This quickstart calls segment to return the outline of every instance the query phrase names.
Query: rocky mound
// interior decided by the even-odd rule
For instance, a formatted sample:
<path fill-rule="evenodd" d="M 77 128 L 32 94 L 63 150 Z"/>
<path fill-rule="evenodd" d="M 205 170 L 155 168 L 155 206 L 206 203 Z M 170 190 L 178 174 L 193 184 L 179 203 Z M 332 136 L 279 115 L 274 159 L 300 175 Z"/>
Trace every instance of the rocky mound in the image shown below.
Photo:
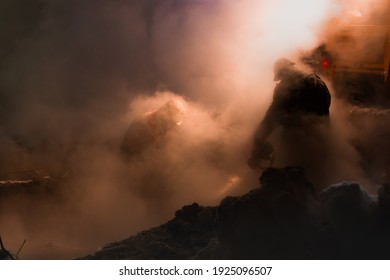
<path fill-rule="evenodd" d="M 165 224 L 138 234 L 125 240 L 109 244 L 99 251 L 80 259 L 390 259 L 390 185 L 384 184 L 376 197 L 369 196 L 362 186 L 353 182 L 345 182 L 331 186 L 317 194 L 313 186 L 304 176 L 303 170 L 299 168 L 290 167 L 282 169 L 269 168 L 260 177 L 260 187 L 240 197 L 227 197 L 216 207 L 203 207 L 195 203 L 184 207 L 176 212 L 175 217 Z"/>

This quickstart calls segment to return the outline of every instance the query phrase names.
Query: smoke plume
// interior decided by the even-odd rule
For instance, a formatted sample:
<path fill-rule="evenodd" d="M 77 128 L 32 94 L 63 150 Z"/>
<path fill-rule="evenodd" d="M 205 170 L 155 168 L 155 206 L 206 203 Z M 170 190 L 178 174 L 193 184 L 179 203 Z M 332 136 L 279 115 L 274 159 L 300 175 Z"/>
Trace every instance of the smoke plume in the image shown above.
<path fill-rule="evenodd" d="M 166 220 L 174 210 L 187 203 L 216 204 L 226 195 L 241 193 L 257 185 L 258 174 L 245 165 L 252 146 L 253 134 L 272 99 L 273 83 L 272 65 L 276 58 L 285 56 L 295 60 L 297 49 L 315 47 L 320 41 L 321 28 L 332 13 L 332 3 L 328 0 L 313 1 L 307 0 L 248 1 L 166 0 L 112 0 L 58 0 L 52 1 L 0 0 L 0 13 L 7 23 L 0 28 L 0 33 L 5 43 L 0 46 L 1 172 L 6 174 L 37 169 L 56 183 L 55 195 L 25 192 L 1 198 L 0 232 L 9 250 L 16 249 L 24 238 L 28 239 L 20 258 L 72 258 L 93 250 L 101 244 L 127 236 Z M 180 100 L 184 105 L 186 112 L 181 125 L 173 128 L 160 143 L 151 146 L 129 161 L 123 160 L 120 147 L 129 125 L 146 113 L 157 110 L 170 100 Z M 341 132 L 335 140 L 341 165 L 357 157 L 350 148 Z M 349 166 L 345 177 L 340 166 L 341 179 L 357 179 L 355 166 Z M 339 145 L 347 145 L 349 149 L 342 149 Z"/>

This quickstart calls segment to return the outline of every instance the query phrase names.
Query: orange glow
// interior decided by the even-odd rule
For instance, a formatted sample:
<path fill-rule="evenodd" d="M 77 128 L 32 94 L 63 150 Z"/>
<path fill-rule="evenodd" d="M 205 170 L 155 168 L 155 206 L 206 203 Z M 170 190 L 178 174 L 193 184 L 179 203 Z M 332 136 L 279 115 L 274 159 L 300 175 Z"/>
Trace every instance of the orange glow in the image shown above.
<path fill-rule="evenodd" d="M 232 175 L 234 176 L 229 177 L 225 185 L 220 189 L 219 194 L 221 196 L 225 196 L 234 189 L 238 185 L 242 178 L 236 175 Z"/>

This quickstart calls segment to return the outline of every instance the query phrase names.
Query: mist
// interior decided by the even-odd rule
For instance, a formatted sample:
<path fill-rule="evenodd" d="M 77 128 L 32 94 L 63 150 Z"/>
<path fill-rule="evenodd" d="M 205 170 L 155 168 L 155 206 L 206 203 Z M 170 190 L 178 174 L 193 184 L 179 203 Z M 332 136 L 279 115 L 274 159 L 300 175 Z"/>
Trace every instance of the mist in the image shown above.
<path fill-rule="evenodd" d="M 281 56 L 297 59 L 297 50 L 314 48 L 320 41 L 324 23 L 332 14 L 332 1 L 287 0 L 265 1 L 149 0 L 145 1 L 61 0 L 44 1 L 0 0 L 0 12 L 7 20 L 7 27 L 0 28 L 5 44 L 0 47 L 1 174 L 38 170 L 56 183 L 55 195 L 26 192 L 1 199 L 0 233 L 9 250 L 15 251 L 24 239 L 28 240 L 20 256 L 27 259 L 46 258 L 74 258 L 94 250 L 106 243 L 123 238 L 167 220 L 183 204 L 195 202 L 215 206 L 226 195 L 242 194 L 257 185 L 259 173 L 248 168 L 246 162 L 251 151 L 253 134 L 271 101 L 274 87 L 272 65 Z M 147 112 L 157 110 L 170 100 L 180 100 L 186 109 L 182 124 L 171 130 L 159 145 L 152 145 L 130 160 L 124 161 L 119 150 L 128 126 Z M 331 141 L 338 170 L 332 180 L 364 179 L 358 164 L 358 155 L 348 143 L 348 132 L 342 124 L 346 122 L 342 106 L 332 105 L 332 118 L 337 124 Z"/>

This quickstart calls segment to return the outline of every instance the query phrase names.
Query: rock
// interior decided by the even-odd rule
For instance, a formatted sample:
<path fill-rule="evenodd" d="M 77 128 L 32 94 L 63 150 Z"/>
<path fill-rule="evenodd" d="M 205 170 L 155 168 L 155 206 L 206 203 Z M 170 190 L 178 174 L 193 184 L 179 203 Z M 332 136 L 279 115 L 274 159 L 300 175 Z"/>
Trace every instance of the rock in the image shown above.
<path fill-rule="evenodd" d="M 174 218 L 167 223 L 143 232 L 124 240 L 110 244 L 94 254 L 83 258 L 86 259 L 290 259 L 390 259 L 390 184 L 384 184 L 379 191 L 377 200 L 368 194 L 362 186 L 353 182 L 344 182 L 332 185 L 316 195 L 313 185 L 305 178 L 302 168 L 289 167 L 281 169 L 270 168 L 264 171 L 260 179 L 261 186 L 240 197 L 227 197 L 216 207 L 205 207 L 195 203 L 183 207 L 176 212 Z"/>
<path fill-rule="evenodd" d="M 203 207 L 195 203 L 183 207 L 175 213 L 175 218 L 160 226 L 140 233 L 125 240 L 108 245 L 92 255 L 84 257 L 84 259 L 190 259 L 196 257 L 201 258 L 207 253 L 201 253 L 197 255 L 198 251 L 210 245 L 210 240 L 215 237 L 213 224 L 215 213 L 215 209 L 211 207 Z M 209 251 L 210 247 L 204 250 L 204 252 Z"/>
<path fill-rule="evenodd" d="M 368 194 L 366 190 L 358 183 L 354 182 L 343 182 L 331 186 L 323 190 L 319 195 L 322 208 L 327 219 L 331 226 L 328 232 L 327 245 L 331 252 L 333 258 L 344 259 L 380 259 L 389 257 L 390 248 L 388 245 L 386 251 L 383 250 L 385 244 L 388 243 L 388 237 L 384 238 L 383 233 L 386 233 L 381 226 L 381 212 L 380 207 L 374 198 Z"/>
<path fill-rule="evenodd" d="M 343 182 L 338 184 L 332 185 L 321 192 L 319 196 L 323 211 L 333 226 L 336 231 L 345 233 L 351 231 L 361 230 L 368 226 L 370 212 L 370 208 L 374 201 L 363 188 L 361 185 L 355 182 Z"/>
<path fill-rule="evenodd" d="M 270 168 L 264 172 L 260 179 L 261 187 L 241 197 L 229 197 L 223 200 L 217 209 L 217 235 L 221 242 L 229 251 L 232 258 L 245 259 L 283 259 L 310 258 L 314 253 L 306 241 L 313 232 L 315 227 L 312 210 L 309 206 L 314 199 L 314 187 L 304 178 L 302 168 L 290 168 L 280 169 Z"/>
<path fill-rule="evenodd" d="M 227 252 L 225 247 L 221 244 L 218 238 L 211 238 L 206 246 L 198 251 L 192 259 L 199 260 L 219 260 L 228 258 L 228 252 Z"/>

